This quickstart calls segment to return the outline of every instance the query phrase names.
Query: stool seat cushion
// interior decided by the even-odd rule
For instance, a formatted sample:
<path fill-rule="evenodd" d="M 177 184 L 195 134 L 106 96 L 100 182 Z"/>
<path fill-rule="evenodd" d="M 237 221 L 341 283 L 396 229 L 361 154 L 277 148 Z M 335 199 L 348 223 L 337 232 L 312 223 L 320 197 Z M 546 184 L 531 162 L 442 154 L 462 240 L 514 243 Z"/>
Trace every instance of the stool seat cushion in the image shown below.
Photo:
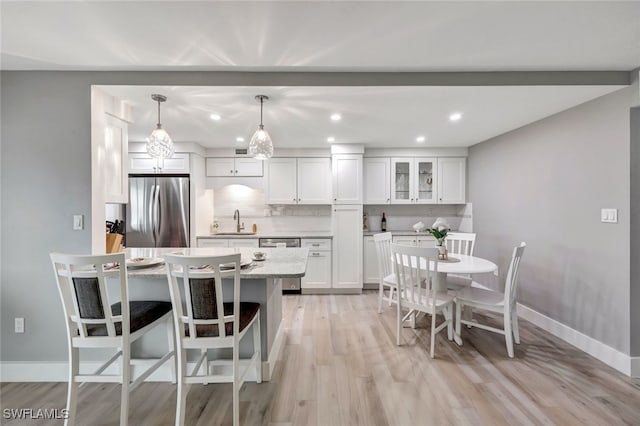
<path fill-rule="evenodd" d="M 259 311 L 260 307 L 260 303 L 244 302 L 240 302 L 240 313 L 239 330 L 242 331 L 249 325 Z M 197 337 L 218 337 L 219 335 L 218 325 L 216 324 L 196 325 Z M 233 314 L 233 302 L 226 303 L 223 303 L 224 314 L 225 316 Z M 228 336 L 233 334 L 233 322 L 227 322 L 225 325 L 225 334 Z M 185 325 L 185 332 L 188 337 L 189 333 L 188 325 Z"/>
<path fill-rule="evenodd" d="M 130 333 L 133 333 L 156 321 L 167 313 L 171 311 L 172 307 L 171 302 L 159 301 L 129 301 L 130 319 Z M 98 324 L 91 324 L 87 326 L 87 334 L 90 336 L 108 336 L 106 325 Z M 112 315 L 116 316 L 121 314 L 121 303 L 118 302 L 111 305 Z M 122 326 L 121 322 L 114 323 L 116 334 L 122 335 Z"/>

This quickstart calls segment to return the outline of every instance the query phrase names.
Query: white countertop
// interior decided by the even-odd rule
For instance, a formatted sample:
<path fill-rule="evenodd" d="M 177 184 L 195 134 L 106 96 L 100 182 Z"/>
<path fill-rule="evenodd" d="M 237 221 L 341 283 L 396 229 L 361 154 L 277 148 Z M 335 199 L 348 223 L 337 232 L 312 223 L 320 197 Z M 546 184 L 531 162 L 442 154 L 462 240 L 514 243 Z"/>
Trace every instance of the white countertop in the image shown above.
<path fill-rule="evenodd" d="M 212 234 L 198 235 L 197 238 L 202 239 L 245 239 L 268 238 L 332 238 L 332 231 L 273 231 L 271 232 L 259 232 L 255 234 L 230 235 L 228 234 Z"/>
<path fill-rule="evenodd" d="M 308 248 L 262 248 L 258 250 L 265 253 L 267 258 L 263 261 L 252 261 L 251 265 L 241 270 L 241 278 L 257 279 L 262 278 L 296 278 L 305 276 L 308 257 Z M 206 248 L 129 248 L 125 249 L 128 258 L 143 257 L 155 257 L 160 258 L 169 253 L 183 253 L 187 255 L 202 256 L 213 256 L 226 255 L 234 253 L 241 253 L 242 260 L 252 260 L 253 254 L 259 249 L 251 248 L 228 248 L 208 247 Z M 141 268 L 128 268 L 128 275 L 134 277 L 149 277 L 166 276 L 165 263 L 154 266 Z"/>
<path fill-rule="evenodd" d="M 430 233 L 426 232 L 418 232 L 411 230 L 405 230 L 403 231 L 384 231 L 386 232 L 390 232 L 395 236 L 422 236 L 433 237 Z M 364 231 L 363 234 L 365 236 L 371 236 L 375 234 L 382 233 L 382 231 Z"/>

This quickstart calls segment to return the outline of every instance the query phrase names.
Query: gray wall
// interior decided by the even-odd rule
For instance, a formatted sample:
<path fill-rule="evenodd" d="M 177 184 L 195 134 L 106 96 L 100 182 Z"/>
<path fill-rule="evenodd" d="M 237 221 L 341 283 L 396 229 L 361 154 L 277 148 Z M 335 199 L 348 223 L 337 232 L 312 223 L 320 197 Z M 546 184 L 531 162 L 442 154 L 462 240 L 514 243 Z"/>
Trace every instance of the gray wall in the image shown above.
<path fill-rule="evenodd" d="M 501 269 L 500 282 L 484 277 L 484 282 L 491 287 L 502 286 L 513 247 L 522 240 L 528 244 L 523 260 L 518 298 L 521 303 L 591 337 L 625 353 L 630 354 L 630 160 L 629 110 L 638 87 L 629 87 L 471 147 L 469 153 L 469 195 L 474 211 L 474 229 L 478 236 L 476 252 L 479 256 L 497 260 Z M 600 208 L 618 208 L 619 224 L 600 224 Z"/>
<path fill-rule="evenodd" d="M 631 245 L 630 249 L 631 263 L 630 309 L 631 313 L 631 356 L 640 356 L 640 241 L 640 107 L 631 108 L 630 116 L 631 126 L 631 226 Z"/>

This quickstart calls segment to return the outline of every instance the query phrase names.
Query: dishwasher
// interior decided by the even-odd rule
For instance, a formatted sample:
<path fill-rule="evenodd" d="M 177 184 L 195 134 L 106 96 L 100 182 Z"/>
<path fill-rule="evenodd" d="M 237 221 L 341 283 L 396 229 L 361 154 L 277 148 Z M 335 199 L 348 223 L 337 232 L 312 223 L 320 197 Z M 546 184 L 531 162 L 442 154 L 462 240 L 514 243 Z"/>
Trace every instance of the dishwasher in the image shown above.
<path fill-rule="evenodd" d="M 259 238 L 259 248 L 276 248 L 280 247 L 291 248 L 301 248 L 301 238 Z M 301 294 L 301 278 L 282 278 L 282 284 L 283 294 Z"/>

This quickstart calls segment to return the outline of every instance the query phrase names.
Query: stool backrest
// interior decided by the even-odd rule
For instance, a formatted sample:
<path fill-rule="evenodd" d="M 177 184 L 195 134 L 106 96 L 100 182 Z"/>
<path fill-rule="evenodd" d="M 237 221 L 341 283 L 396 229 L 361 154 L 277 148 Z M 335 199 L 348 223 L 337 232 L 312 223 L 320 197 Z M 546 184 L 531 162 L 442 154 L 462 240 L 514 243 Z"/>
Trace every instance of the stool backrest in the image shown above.
<path fill-rule="evenodd" d="M 517 290 L 519 267 L 524 251 L 526 247 L 526 243 L 522 242 L 519 246 L 515 247 L 512 254 L 512 257 L 507 274 L 505 286 L 505 297 L 504 304 L 514 304 Z"/>
<path fill-rule="evenodd" d="M 475 233 L 464 233 L 454 232 L 448 234 L 445 240 L 445 244 L 449 253 L 454 254 L 459 254 L 473 256 L 474 247 L 475 243 L 476 235 Z"/>
<path fill-rule="evenodd" d="M 382 279 L 393 273 L 392 263 L 393 264 L 391 249 L 392 235 L 389 231 L 384 233 L 375 234 L 373 236 L 376 249 L 380 279 Z"/>
<path fill-rule="evenodd" d="M 128 287 L 124 253 L 118 253 L 103 255 L 76 255 L 56 253 L 50 255 L 66 320 L 68 335 L 72 338 L 79 336 L 84 339 L 91 338 L 90 331 L 104 326 L 107 337 L 117 338 L 116 327 L 122 327 L 121 335 L 129 335 L 129 324 Z M 121 307 L 121 315 L 113 316 L 106 286 L 107 277 L 119 281 Z M 104 338 L 104 333 L 96 333 L 100 338 Z M 113 268 L 116 264 L 120 265 L 119 271 Z"/>
<path fill-rule="evenodd" d="M 391 244 L 391 249 L 394 261 L 398 284 L 398 290 L 399 310 L 401 306 L 413 307 L 417 309 L 423 308 L 428 309 L 435 305 L 436 299 L 435 295 L 441 290 L 438 287 L 438 282 L 435 278 L 438 268 L 438 256 L 439 252 L 438 248 L 432 247 L 423 247 L 409 246 L 398 244 Z M 430 263 L 433 267 L 429 267 Z"/>

